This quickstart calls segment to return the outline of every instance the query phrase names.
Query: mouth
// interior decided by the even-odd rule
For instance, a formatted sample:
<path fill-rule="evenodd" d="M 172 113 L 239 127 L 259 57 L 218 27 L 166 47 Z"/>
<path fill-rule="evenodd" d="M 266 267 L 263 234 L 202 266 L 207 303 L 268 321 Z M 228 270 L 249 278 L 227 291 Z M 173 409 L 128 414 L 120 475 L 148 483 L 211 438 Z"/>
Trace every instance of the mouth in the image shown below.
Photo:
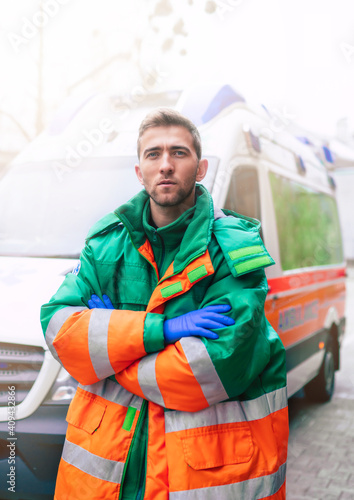
<path fill-rule="evenodd" d="M 176 183 L 170 180 L 164 180 L 160 182 L 159 181 L 158 185 L 163 185 L 168 186 L 173 185 Z"/>

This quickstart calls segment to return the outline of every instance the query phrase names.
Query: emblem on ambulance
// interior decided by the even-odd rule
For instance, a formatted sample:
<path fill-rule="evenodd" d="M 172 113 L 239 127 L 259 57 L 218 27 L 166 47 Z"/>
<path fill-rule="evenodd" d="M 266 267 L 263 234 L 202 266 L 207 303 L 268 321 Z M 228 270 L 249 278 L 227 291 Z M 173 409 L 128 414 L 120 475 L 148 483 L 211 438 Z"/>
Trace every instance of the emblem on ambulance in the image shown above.
<path fill-rule="evenodd" d="M 77 264 L 72 271 L 72 274 L 77 275 L 78 275 L 80 270 L 81 264 L 81 263 L 79 260 Z"/>

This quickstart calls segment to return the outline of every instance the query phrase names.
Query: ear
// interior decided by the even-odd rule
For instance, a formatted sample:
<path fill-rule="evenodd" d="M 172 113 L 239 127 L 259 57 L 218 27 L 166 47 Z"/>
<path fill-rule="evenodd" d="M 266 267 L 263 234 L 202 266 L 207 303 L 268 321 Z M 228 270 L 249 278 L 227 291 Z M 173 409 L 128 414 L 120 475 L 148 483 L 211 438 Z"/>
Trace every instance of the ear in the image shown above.
<path fill-rule="evenodd" d="M 143 180 L 142 174 L 140 168 L 139 164 L 136 164 L 135 167 L 135 172 L 138 178 L 139 182 L 143 185 L 144 185 Z"/>
<path fill-rule="evenodd" d="M 196 181 L 198 182 L 202 180 L 205 176 L 207 172 L 208 168 L 208 160 L 206 159 L 201 159 L 199 162 L 197 172 Z"/>

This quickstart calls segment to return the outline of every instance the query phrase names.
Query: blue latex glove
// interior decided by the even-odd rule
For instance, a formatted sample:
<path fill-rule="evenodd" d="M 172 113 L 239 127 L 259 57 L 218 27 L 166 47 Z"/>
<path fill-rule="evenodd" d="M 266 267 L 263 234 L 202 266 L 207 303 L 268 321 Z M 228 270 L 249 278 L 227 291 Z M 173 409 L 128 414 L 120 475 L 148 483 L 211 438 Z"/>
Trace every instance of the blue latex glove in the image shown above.
<path fill-rule="evenodd" d="M 212 339 L 217 339 L 219 335 L 209 330 L 234 325 L 235 321 L 231 318 L 220 313 L 224 313 L 230 311 L 231 307 L 225 304 L 223 305 L 218 305 L 208 306 L 202 309 L 193 311 L 169 320 L 165 320 L 163 326 L 165 342 L 168 344 L 174 343 L 183 337 L 194 336 L 200 336 Z"/>
<path fill-rule="evenodd" d="M 90 309 L 97 308 L 114 309 L 114 307 L 110 299 L 107 295 L 102 295 L 103 301 L 96 295 L 94 294 L 93 293 L 90 300 L 88 300 L 88 305 Z"/>

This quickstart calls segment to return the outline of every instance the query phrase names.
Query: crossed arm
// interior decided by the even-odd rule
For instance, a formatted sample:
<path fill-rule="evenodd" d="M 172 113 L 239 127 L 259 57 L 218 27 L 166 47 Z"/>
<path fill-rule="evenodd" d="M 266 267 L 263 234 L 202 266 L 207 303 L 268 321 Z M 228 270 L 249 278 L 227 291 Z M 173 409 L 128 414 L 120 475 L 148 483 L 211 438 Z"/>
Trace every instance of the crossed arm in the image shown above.
<path fill-rule="evenodd" d="M 103 303 L 97 298 L 91 296 L 93 286 L 75 276 L 69 277 L 70 283 L 64 284 L 52 300 L 42 309 L 43 323 L 46 327 L 46 340 L 52 352 L 74 378 L 84 385 L 91 384 L 113 375 L 120 384 L 131 392 L 168 408 L 186 411 L 197 411 L 210 405 L 242 393 L 269 361 L 269 347 L 264 334 L 264 323 L 262 319 L 264 290 L 262 271 L 238 282 L 239 290 L 235 289 L 235 278 L 227 274 L 209 287 L 200 309 L 175 318 L 166 320 L 164 315 L 139 311 L 115 310 L 106 296 Z M 82 297 L 92 297 L 87 300 L 88 308 L 84 304 Z M 220 286 L 225 292 L 220 300 Z M 218 329 L 218 335 L 210 330 Z M 221 300 L 226 302 L 219 306 Z M 230 317 L 224 314 L 229 311 Z"/>
<path fill-rule="evenodd" d="M 195 310 L 180 316 L 164 321 L 163 328 L 164 339 L 166 344 L 172 344 L 185 337 L 195 336 L 199 336 L 211 339 L 215 339 L 219 338 L 217 334 L 210 330 L 217 329 L 226 326 L 234 325 L 235 321 L 231 318 L 222 314 L 230 311 L 231 307 L 225 303 L 220 305 L 208 306 L 202 309 Z M 88 302 L 89 309 L 99 308 L 97 309 L 115 309 L 109 297 L 104 294 L 101 300 L 97 295 L 93 294 Z"/>

